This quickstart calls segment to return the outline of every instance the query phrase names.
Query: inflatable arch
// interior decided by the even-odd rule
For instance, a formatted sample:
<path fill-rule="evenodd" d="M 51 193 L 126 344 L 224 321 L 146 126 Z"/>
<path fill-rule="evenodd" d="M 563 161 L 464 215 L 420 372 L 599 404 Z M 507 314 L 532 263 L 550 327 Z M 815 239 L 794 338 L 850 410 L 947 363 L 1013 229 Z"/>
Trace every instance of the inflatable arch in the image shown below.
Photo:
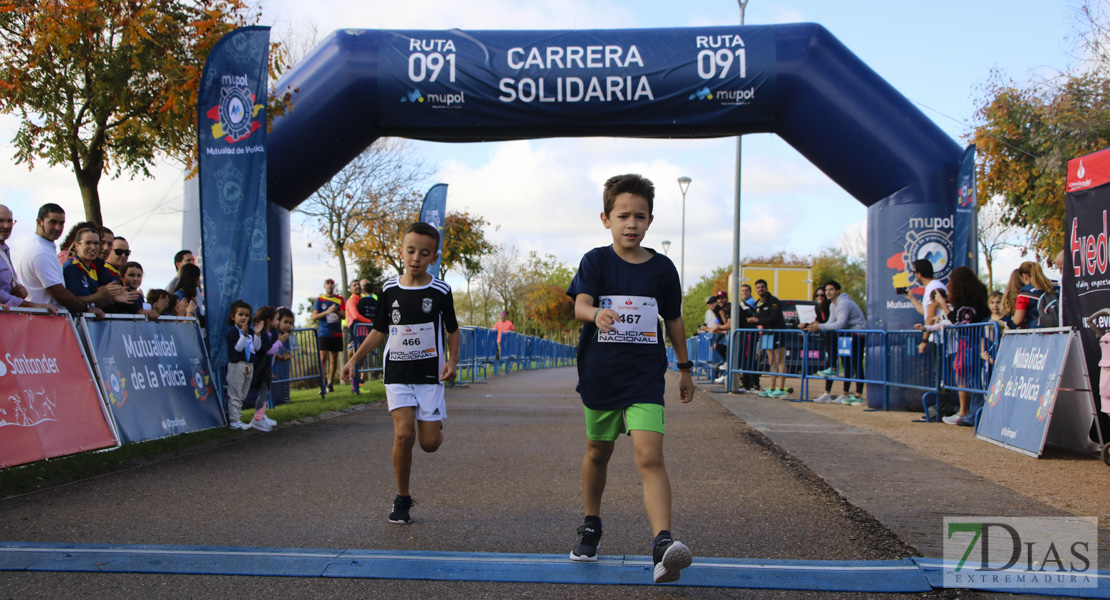
<path fill-rule="evenodd" d="M 291 95 L 292 109 L 275 121 L 267 146 L 267 189 L 270 202 L 286 209 L 271 211 L 271 239 L 271 296 L 283 302 L 292 296 L 287 214 L 381 135 L 445 142 L 465 142 L 584 136 L 660 138 L 719 137 L 773 131 L 868 208 L 868 316 L 872 327 L 903 328 L 919 319 L 915 311 L 894 292 L 895 283 L 913 285 L 904 263 L 920 256 L 932 256 L 941 276 L 958 264 L 974 264 L 974 248 L 952 248 L 961 147 L 820 25 L 803 23 L 767 26 L 569 31 L 418 31 L 341 30 L 332 34 L 278 83 L 277 90 Z"/>

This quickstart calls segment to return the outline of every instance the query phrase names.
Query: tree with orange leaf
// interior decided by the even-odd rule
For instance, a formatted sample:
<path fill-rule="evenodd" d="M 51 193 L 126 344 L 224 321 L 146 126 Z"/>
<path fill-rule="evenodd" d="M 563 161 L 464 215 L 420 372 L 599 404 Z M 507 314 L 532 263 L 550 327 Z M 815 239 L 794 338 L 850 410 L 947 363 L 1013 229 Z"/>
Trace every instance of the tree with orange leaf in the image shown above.
<path fill-rule="evenodd" d="M 191 166 L 195 153 L 195 108 L 200 77 L 208 52 L 225 33 L 257 19 L 243 0 L 0 0 L 0 112 L 15 114 L 21 119 L 14 140 L 16 161 L 32 169 L 37 161 L 70 167 L 76 176 L 88 220 L 101 224 L 101 203 L 97 186 L 105 171 L 115 178 L 125 173 L 147 176 L 159 158 L 169 156 Z"/>

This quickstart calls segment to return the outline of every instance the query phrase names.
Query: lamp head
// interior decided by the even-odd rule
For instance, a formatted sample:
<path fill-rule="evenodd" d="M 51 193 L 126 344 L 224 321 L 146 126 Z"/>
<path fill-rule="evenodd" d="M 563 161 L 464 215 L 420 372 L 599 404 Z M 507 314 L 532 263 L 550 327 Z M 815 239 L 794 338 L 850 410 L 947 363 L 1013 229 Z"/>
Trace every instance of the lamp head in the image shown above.
<path fill-rule="evenodd" d="M 692 180 L 690 177 L 683 176 L 678 178 L 678 181 L 682 194 L 685 195 Z"/>

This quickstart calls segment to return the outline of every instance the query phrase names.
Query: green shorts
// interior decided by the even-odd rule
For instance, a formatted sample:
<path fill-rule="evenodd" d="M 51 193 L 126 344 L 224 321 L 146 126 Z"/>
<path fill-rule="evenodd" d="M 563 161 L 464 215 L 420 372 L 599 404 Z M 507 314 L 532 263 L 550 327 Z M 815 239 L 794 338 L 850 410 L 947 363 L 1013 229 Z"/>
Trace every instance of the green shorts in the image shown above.
<path fill-rule="evenodd" d="M 626 434 L 633 430 L 640 430 L 653 431 L 665 435 L 664 406 L 660 404 L 640 403 L 622 409 L 598 410 L 584 407 L 588 439 L 595 441 L 615 441 L 622 434 Z"/>

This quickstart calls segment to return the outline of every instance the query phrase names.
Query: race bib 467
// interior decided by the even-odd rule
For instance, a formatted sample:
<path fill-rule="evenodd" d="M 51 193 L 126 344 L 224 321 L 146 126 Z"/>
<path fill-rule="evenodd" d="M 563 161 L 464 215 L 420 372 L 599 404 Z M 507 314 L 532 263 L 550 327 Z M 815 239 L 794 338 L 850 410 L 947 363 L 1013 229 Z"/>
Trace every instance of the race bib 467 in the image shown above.
<path fill-rule="evenodd" d="M 599 342 L 620 343 L 651 344 L 660 343 L 658 333 L 658 306 L 655 298 L 638 296 L 602 296 L 600 300 L 600 308 L 613 310 L 617 312 L 619 317 L 614 323 L 615 332 L 598 331 L 598 338 Z"/>

